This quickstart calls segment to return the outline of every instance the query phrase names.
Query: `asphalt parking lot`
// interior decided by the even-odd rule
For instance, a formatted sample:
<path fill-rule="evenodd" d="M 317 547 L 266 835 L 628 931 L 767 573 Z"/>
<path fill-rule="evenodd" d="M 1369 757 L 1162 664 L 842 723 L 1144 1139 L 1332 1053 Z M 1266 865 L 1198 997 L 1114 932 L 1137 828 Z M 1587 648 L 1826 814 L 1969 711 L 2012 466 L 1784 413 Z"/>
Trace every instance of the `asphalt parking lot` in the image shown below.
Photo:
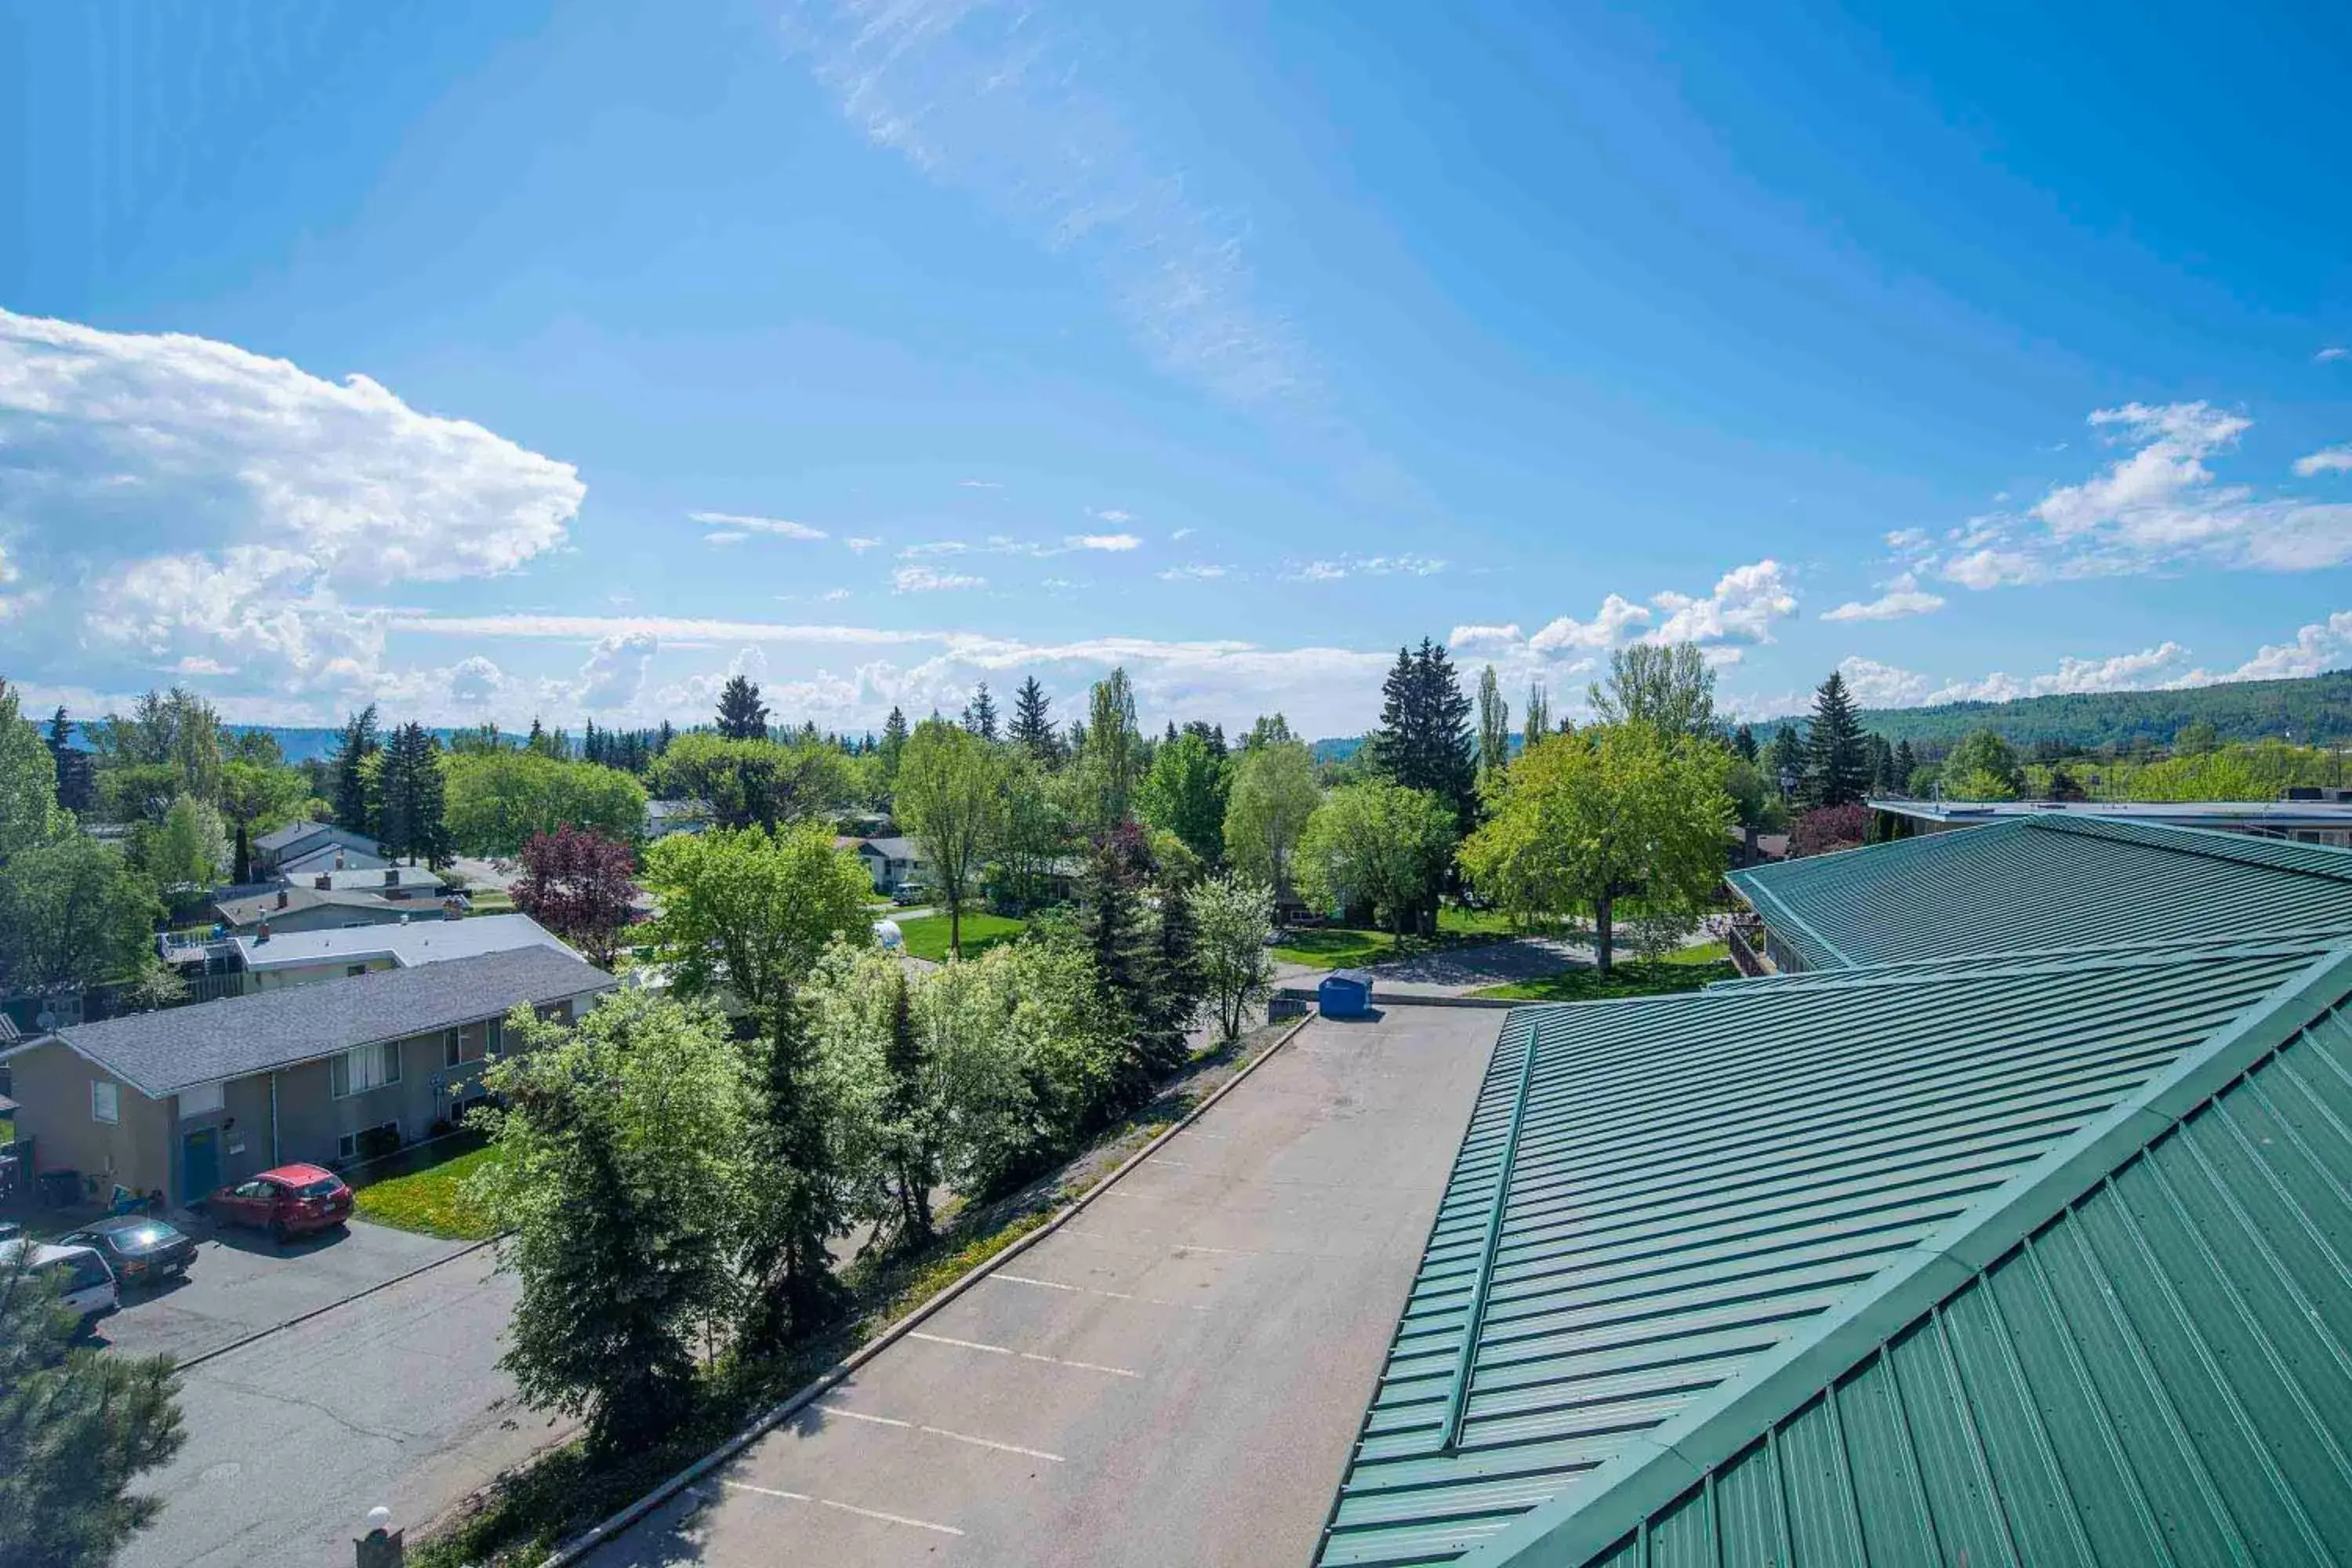
<path fill-rule="evenodd" d="M 1381 1364 L 1503 1015 L 1497 1011 L 1398 1007 L 1376 1022 L 1315 1021 L 1218 1104 L 1043 1243 L 1014 1258 L 803 1413 L 595 1553 L 597 1568 L 698 1563 L 1124 1564 L 1306 1563 L 1310 1557 Z"/>

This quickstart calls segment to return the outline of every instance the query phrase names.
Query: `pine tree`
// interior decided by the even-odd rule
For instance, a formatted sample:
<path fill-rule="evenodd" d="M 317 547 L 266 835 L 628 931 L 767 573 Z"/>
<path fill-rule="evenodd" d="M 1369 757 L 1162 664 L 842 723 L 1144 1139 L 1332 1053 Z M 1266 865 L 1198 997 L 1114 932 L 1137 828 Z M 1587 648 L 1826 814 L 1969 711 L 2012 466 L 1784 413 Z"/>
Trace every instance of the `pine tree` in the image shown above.
<path fill-rule="evenodd" d="M 1892 747 L 1883 735 L 1874 732 L 1868 736 L 1870 752 L 1872 788 L 1874 792 L 1883 795 L 1890 793 L 1895 789 L 1895 754 Z"/>
<path fill-rule="evenodd" d="M 445 780 L 438 740 L 416 722 L 408 726 L 412 736 L 413 757 L 408 782 L 412 857 L 422 858 L 427 867 L 437 870 L 450 862 L 455 848 L 446 819 Z"/>
<path fill-rule="evenodd" d="M 335 823 L 349 830 L 373 838 L 378 832 L 375 804 L 372 797 L 365 763 L 381 748 L 377 707 L 373 703 L 351 716 L 341 734 L 333 763 Z"/>
<path fill-rule="evenodd" d="M 1122 1020 L 1118 1032 L 1126 1044 L 1114 1068 L 1108 1097 L 1115 1108 L 1129 1109 L 1148 1100 L 1155 1079 L 1156 1047 L 1150 1042 L 1149 986 L 1156 963 L 1143 930 L 1138 889 L 1148 857 L 1140 831 L 1131 823 L 1123 823 L 1102 834 L 1096 842 L 1079 888 L 1079 931 L 1092 963 L 1097 994 L 1113 1016 Z"/>
<path fill-rule="evenodd" d="M 718 708 L 717 731 L 722 738 L 732 740 L 767 740 L 769 710 L 761 701 L 758 686 L 743 674 L 730 676 L 722 689 Z"/>
<path fill-rule="evenodd" d="M 1150 985 L 1146 998 L 1145 1061 L 1155 1076 L 1163 1076 L 1183 1065 L 1190 1056 L 1189 1030 L 1202 1005 L 1204 991 L 1198 946 L 1198 933 L 1186 890 L 1171 879 L 1163 879 L 1159 889 L 1159 915 L 1154 926 Z"/>
<path fill-rule="evenodd" d="M 769 1017 L 755 1092 L 752 1156 L 764 1175 L 745 1251 L 749 1273 L 761 1289 L 746 1332 L 755 1344 L 777 1348 L 837 1319 L 847 1295 L 832 1268 L 826 1241 L 844 1228 L 845 1215 L 813 1057 L 814 1053 L 798 1003 L 788 996 Z"/>
<path fill-rule="evenodd" d="M 1050 702 L 1040 682 L 1033 676 L 1024 679 L 1015 693 L 1015 705 L 1008 736 L 1040 763 L 1050 767 L 1059 761 L 1058 736 L 1050 715 Z"/>
<path fill-rule="evenodd" d="M 1895 750 L 1894 763 L 1895 780 L 1893 787 L 1896 793 L 1908 792 L 1910 780 L 1918 766 L 1911 743 L 1907 738 L 1898 743 Z"/>
<path fill-rule="evenodd" d="M 894 1159 L 901 1208 L 902 1243 L 929 1240 L 934 1228 L 929 1195 L 939 1163 L 925 1124 L 929 1121 L 923 1090 L 924 1056 L 921 1041 L 914 1025 L 908 988 L 901 972 L 893 999 L 890 1039 L 885 1052 L 885 1065 L 890 1079 L 889 1113 L 898 1147 Z"/>
<path fill-rule="evenodd" d="M 909 727 L 901 708 L 894 705 L 887 717 L 879 748 L 885 776 L 894 780 L 909 734 Z"/>
<path fill-rule="evenodd" d="M 1384 685 L 1381 728 L 1370 739 L 1374 766 L 1395 784 L 1436 794 L 1466 826 L 1475 813 L 1475 743 L 1470 725 L 1471 701 L 1461 690 L 1444 648 L 1425 637 L 1418 652 L 1403 647 Z"/>
<path fill-rule="evenodd" d="M 1510 755 L 1510 737 L 1507 706 L 1500 692 L 1498 677 L 1491 663 L 1482 669 L 1477 694 L 1477 770 L 1482 776 L 1507 765 Z"/>
<path fill-rule="evenodd" d="M 1733 738 L 1734 749 L 1742 759 L 1751 763 L 1759 761 L 1759 753 L 1752 725 L 1744 721 L 1736 728 Z"/>
<path fill-rule="evenodd" d="M 1870 777 L 1870 753 L 1852 699 L 1840 672 L 1834 670 L 1818 689 L 1806 737 L 1804 794 L 1807 805 L 1815 808 L 1859 804 L 1867 794 Z"/>
<path fill-rule="evenodd" d="M 994 742 L 997 738 L 997 710 L 983 680 L 976 686 L 973 696 L 961 715 L 962 728 L 984 741 Z"/>
<path fill-rule="evenodd" d="M 1794 721 L 1782 722 L 1777 730 L 1769 752 L 1769 771 L 1773 787 L 1785 795 L 1794 796 L 1801 791 L 1805 768 L 1806 750 L 1804 737 L 1798 724 Z"/>

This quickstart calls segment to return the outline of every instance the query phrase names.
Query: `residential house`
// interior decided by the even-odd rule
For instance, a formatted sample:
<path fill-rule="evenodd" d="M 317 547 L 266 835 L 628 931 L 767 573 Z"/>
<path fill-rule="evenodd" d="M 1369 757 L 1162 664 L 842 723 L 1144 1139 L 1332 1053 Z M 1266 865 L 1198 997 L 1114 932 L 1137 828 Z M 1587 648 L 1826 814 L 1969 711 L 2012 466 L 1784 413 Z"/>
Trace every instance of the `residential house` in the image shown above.
<path fill-rule="evenodd" d="M 919 847 L 912 838 L 901 836 L 877 837 L 836 839 L 837 847 L 853 848 L 862 867 L 866 870 L 877 893 L 888 895 L 908 886 L 919 886 L 924 881 L 925 865 Z"/>
<path fill-rule="evenodd" d="M 425 891 L 397 888 L 376 889 L 320 888 L 313 883 L 281 887 L 214 902 L 213 914 L 229 935 L 254 935 L 266 923 L 273 933 L 461 917 L 468 905 L 462 897 L 452 895 L 436 898 Z"/>
<path fill-rule="evenodd" d="M 714 816 L 709 802 L 690 799 L 648 799 L 646 805 L 644 834 L 648 842 L 674 834 L 700 832 L 709 827 Z"/>
<path fill-rule="evenodd" d="M 20 1135 L 34 1137 L 41 1170 L 73 1169 L 101 1194 L 118 1184 L 139 1191 L 161 1190 L 177 1206 L 279 1163 L 351 1163 L 362 1151 L 422 1139 L 479 1096 L 481 1071 L 503 1047 L 502 1018 L 520 1005 L 551 1017 L 574 1018 L 617 982 L 566 951 L 535 944 L 68 1027 L 0 1051 L 12 1074 Z"/>
<path fill-rule="evenodd" d="M 404 968 L 537 945 L 570 954 L 573 951 L 526 914 L 509 913 L 456 921 L 431 919 L 410 922 L 232 937 L 246 994 L 344 979 L 385 969 Z"/>
<path fill-rule="evenodd" d="M 255 839 L 251 847 L 257 871 L 270 875 L 298 875 L 331 868 L 318 863 L 322 856 L 330 864 L 337 851 L 342 852 L 350 868 L 373 868 L 383 866 L 376 840 L 330 823 L 305 821 L 288 824 Z"/>
<path fill-rule="evenodd" d="M 2352 1533 L 2352 1279 L 2344 1238 L 2352 1236 L 2352 951 L 2338 936 L 1911 963 L 1722 984 L 1686 995 L 1518 1008 L 1507 1017 L 1320 1545 L 1318 1563 L 1621 1568 L 1660 1563 L 2103 1563 L 2330 1562 Z M 2068 888 L 2042 882 L 2035 898 L 2063 910 Z M 2146 907 L 2179 901 L 2161 883 L 2142 889 Z"/>
<path fill-rule="evenodd" d="M 1762 923 L 1764 961 L 1784 972 L 2116 944 L 2154 951 L 2260 933 L 2298 931 L 2352 932 L 2352 851 L 2269 838 L 2069 813 L 2013 816 L 1963 833 L 1945 833 L 1732 871 L 1727 880 Z"/>

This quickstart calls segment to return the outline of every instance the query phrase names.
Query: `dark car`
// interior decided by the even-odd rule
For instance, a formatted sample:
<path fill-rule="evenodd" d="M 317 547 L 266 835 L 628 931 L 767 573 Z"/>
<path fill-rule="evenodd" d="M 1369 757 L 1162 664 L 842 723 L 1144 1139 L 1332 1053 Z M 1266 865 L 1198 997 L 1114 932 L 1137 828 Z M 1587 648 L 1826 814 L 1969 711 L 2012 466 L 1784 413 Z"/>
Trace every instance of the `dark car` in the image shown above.
<path fill-rule="evenodd" d="M 195 1256 L 195 1242 L 170 1224 L 145 1216 L 123 1215 L 100 1221 L 61 1237 L 61 1244 L 89 1247 L 102 1256 L 121 1285 L 152 1284 L 170 1277 L 184 1276 Z"/>
<path fill-rule="evenodd" d="M 265 1229 L 278 1241 L 341 1226 L 352 1212 L 352 1196 L 348 1185 L 330 1170 L 311 1164 L 289 1164 L 267 1171 L 250 1179 L 217 1190 L 209 1200 L 209 1211 L 216 1222 L 245 1225 Z"/>

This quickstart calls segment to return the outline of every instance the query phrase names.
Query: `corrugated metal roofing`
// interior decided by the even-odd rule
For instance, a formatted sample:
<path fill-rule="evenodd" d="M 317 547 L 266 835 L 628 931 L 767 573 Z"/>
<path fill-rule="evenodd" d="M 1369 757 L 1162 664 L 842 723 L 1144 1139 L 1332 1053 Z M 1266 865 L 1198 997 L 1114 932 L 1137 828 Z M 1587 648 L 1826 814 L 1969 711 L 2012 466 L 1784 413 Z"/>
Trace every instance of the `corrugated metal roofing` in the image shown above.
<path fill-rule="evenodd" d="M 2284 1042 L 2258 1034 L 2180 1097 L 2188 1102 L 2154 1134 L 2131 1127 L 2070 1167 L 2053 1215 L 2023 1204 L 2022 1223 L 1988 1233 L 1957 1287 L 1923 1280 L 1926 1309 L 1829 1336 L 1812 1388 L 1785 1377 L 1778 1413 L 1722 1412 L 1673 1444 L 1697 1458 L 1663 1486 L 1672 1500 L 1528 1524 L 1523 1556 L 1497 1540 L 1493 1560 L 1634 1565 L 1773 1563 L 2340 1563 L 2352 1557 L 2352 1028 L 2328 1000 L 2351 985 L 2342 961 L 2296 1013 L 2305 1020 Z"/>
<path fill-rule="evenodd" d="M 1521 1521 L 1582 1506 L 1657 1456 L 1664 1428 L 1751 1389 L 1758 1368 L 1820 1350 L 1821 1330 L 1917 1265 L 1927 1239 L 2011 1199 L 2022 1177 L 2132 1096 L 2303 984 L 2316 966 L 2347 973 L 2352 962 L 2306 942 L 2249 945 L 2182 956 L 2124 953 L 1713 990 L 1678 996 L 1519 1009 L 1507 1020 L 1321 1549 L 1322 1563 L 1418 1563 L 1454 1560 Z M 1685 1464 L 1647 1507 L 1664 1507 L 1697 1473 Z M 1794 1400 L 1754 1415 L 1743 1443 L 1795 1407 Z"/>
<path fill-rule="evenodd" d="M 2071 948 L 2131 942 L 2152 946 L 2229 940 L 2257 930 L 2352 933 L 2352 850 L 2181 827 L 2071 816 L 2023 818 L 1731 872 L 1728 879 L 1755 908 L 1775 937 L 1815 970 L 2021 950 Z"/>

